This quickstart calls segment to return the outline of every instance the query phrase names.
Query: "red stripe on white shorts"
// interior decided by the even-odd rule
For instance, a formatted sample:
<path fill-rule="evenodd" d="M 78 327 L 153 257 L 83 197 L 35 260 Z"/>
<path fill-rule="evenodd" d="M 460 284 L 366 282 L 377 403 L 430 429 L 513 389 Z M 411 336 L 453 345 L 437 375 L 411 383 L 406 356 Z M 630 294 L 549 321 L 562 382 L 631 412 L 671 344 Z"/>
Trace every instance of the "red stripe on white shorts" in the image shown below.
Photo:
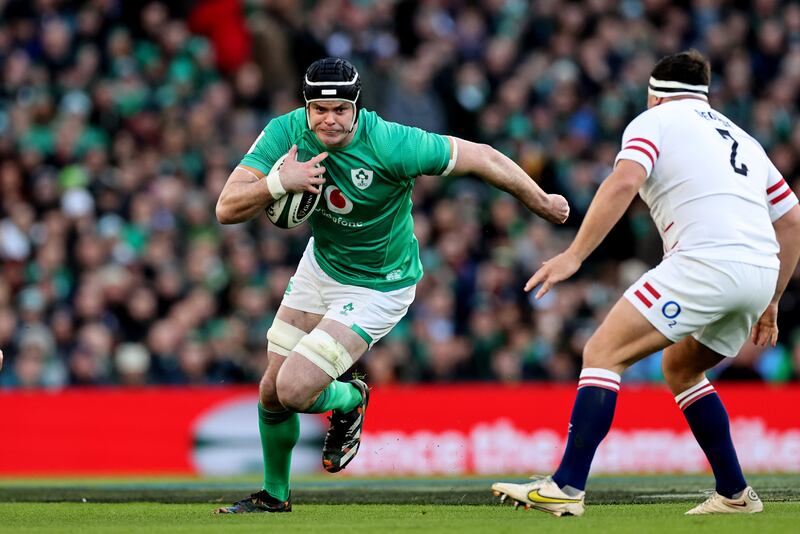
<path fill-rule="evenodd" d="M 649 308 L 652 307 L 652 303 L 643 295 L 641 291 L 635 289 L 634 294 L 645 306 Z"/>
<path fill-rule="evenodd" d="M 650 282 L 645 282 L 644 284 L 644 288 L 656 299 L 660 299 L 661 296 L 659 292 L 654 289 L 649 283 Z"/>

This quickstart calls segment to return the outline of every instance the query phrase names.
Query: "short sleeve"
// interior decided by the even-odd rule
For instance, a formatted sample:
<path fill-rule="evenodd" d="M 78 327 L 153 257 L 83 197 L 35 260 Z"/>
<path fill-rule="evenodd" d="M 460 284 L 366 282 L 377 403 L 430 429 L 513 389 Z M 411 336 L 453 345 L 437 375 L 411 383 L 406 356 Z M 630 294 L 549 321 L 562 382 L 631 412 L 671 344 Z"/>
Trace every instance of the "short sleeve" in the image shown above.
<path fill-rule="evenodd" d="M 615 160 L 615 165 L 622 159 L 635 161 L 645 167 L 647 178 L 651 174 L 660 154 L 660 148 L 661 136 L 659 120 L 657 114 L 646 111 L 634 119 L 624 131 L 622 139 L 622 147 Z"/>
<path fill-rule="evenodd" d="M 387 168 L 395 177 L 401 180 L 410 180 L 422 175 L 441 175 L 450 169 L 451 152 L 450 141 L 448 137 L 433 133 L 417 128 L 384 121 L 377 130 L 375 141 Z"/>
<path fill-rule="evenodd" d="M 774 222 L 781 217 L 795 205 L 798 204 L 798 198 L 792 190 L 790 186 L 783 177 L 778 169 L 769 161 L 769 169 L 768 173 L 766 195 L 771 221 Z"/>
<path fill-rule="evenodd" d="M 241 160 L 239 164 L 257 169 L 267 175 L 275 162 L 291 148 L 292 142 L 285 124 L 286 120 L 286 116 L 281 116 L 270 121 L 248 150 Z"/>

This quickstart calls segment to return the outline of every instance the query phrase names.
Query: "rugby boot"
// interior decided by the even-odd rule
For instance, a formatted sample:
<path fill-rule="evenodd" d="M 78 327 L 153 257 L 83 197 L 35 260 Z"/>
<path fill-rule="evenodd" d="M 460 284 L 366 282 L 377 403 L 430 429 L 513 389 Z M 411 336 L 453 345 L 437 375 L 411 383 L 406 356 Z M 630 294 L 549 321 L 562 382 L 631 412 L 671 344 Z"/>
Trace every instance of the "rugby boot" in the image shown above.
<path fill-rule="evenodd" d="M 685 513 L 685 515 L 696 515 L 738 513 L 758 513 L 763 511 L 763 503 L 751 486 L 747 486 L 743 491 L 740 497 L 735 499 L 728 498 L 721 495 L 714 491 L 707 500 L 695 507 Z"/>
<path fill-rule="evenodd" d="M 265 490 L 261 490 L 244 499 L 235 502 L 233 505 L 216 509 L 213 513 L 218 514 L 260 513 L 280 513 L 292 511 L 291 500 L 291 495 L 286 501 L 282 501 L 271 496 Z"/>
<path fill-rule="evenodd" d="M 322 463 L 326 471 L 333 473 L 340 471 L 354 458 L 360 445 L 361 437 L 365 414 L 369 399 L 369 389 L 366 383 L 358 378 L 349 382 L 361 392 L 362 402 L 352 410 L 344 413 L 333 412 L 329 418 L 330 426 L 325 438 L 322 455 Z"/>
<path fill-rule="evenodd" d="M 533 476 L 533 482 L 523 484 L 505 483 L 493 483 L 492 489 L 495 496 L 499 496 L 502 502 L 511 502 L 515 508 L 522 506 L 527 510 L 532 509 L 539 510 L 557 516 L 571 515 L 576 516 L 583 515 L 585 508 L 584 502 L 585 492 L 581 491 L 575 495 L 568 495 L 553 481 L 551 477 Z"/>

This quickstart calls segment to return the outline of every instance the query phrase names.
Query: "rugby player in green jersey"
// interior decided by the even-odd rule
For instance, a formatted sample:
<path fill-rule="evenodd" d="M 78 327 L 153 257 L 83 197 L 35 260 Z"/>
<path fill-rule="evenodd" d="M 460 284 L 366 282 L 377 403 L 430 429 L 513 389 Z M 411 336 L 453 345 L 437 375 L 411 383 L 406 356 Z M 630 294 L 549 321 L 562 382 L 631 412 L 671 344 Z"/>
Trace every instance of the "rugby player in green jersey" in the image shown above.
<path fill-rule="evenodd" d="M 291 511 L 289 479 L 292 450 L 299 437 L 299 413 L 323 413 L 332 410 L 331 423 L 324 442 L 322 460 L 325 470 L 336 473 L 347 465 L 358 451 L 369 391 L 363 380 L 336 381 L 348 368 L 403 318 L 415 296 L 415 285 L 423 277 L 417 241 L 413 233 L 411 193 L 416 178 L 423 175 L 474 175 L 514 196 L 533 212 L 551 222 L 564 223 L 570 210 L 565 198 L 545 193 L 518 165 L 492 147 L 384 121 L 375 113 L 358 107 L 361 82 L 355 68 L 343 58 L 324 58 L 313 63 L 306 72 L 303 85 L 304 107 L 271 120 L 227 180 L 216 206 L 217 219 L 224 224 L 242 223 L 262 213 L 270 203 L 288 193 L 307 191 L 322 194 L 318 208 L 309 219 L 312 235 L 267 335 L 268 365 L 259 387 L 259 424 L 264 460 L 264 482 L 262 490 L 230 506 L 218 509 L 218 513 L 280 512 Z M 275 162 L 288 151 L 288 156 L 279 170 L 271 171 Z M 316 155 L 307 161 L 298 161 L 297 152 Z"/>

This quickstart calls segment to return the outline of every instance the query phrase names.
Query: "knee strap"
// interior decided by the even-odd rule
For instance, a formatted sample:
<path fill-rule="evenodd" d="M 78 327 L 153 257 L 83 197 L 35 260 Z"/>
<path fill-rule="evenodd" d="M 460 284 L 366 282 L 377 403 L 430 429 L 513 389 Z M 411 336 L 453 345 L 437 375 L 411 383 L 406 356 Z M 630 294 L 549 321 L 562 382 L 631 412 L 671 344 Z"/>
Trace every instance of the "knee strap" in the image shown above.
<path fill-rule="evenodd" d="M 293 350 L 302 355 L 316 365 L 332 378 L 335 379 L 342 375 L 353 363 L 353 358 L 346 348 L 328 333 L 320 329 L 315 329 L 310 333 L 304 336 Z"/>
<path fill-rule="evenodd" d="M 276 318 L 267 333 L 267 350 L 278 354 L 285 357 L 289 354 L 307 333 L 304 331 L 288 323 Z"/>

